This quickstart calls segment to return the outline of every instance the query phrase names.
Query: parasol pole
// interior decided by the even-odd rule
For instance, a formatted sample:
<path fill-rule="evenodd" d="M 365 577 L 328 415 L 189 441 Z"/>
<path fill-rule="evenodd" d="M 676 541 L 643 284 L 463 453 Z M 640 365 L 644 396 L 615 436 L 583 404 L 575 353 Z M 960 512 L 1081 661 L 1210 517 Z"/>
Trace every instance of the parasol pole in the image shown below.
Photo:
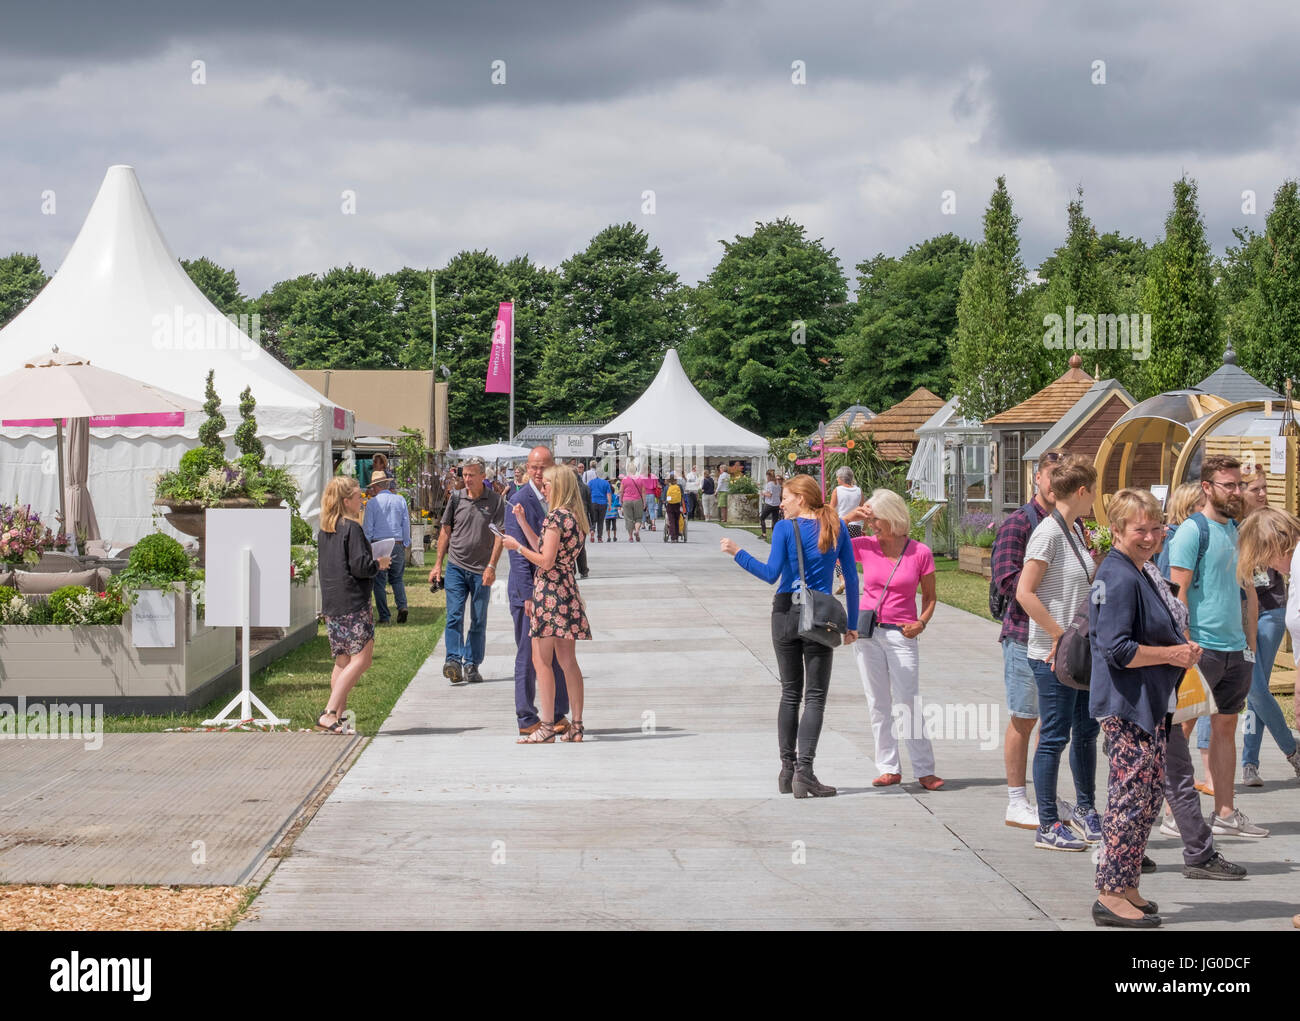
<path fill-rule="evenodd" d="M 63 418 L 55 418 L 56 434 L 60 518 L 65 537 L 69 536 L 66 508 L 66 494 L 63 437 Z M 75 550 L 75 536 L 70 540 Z"/>

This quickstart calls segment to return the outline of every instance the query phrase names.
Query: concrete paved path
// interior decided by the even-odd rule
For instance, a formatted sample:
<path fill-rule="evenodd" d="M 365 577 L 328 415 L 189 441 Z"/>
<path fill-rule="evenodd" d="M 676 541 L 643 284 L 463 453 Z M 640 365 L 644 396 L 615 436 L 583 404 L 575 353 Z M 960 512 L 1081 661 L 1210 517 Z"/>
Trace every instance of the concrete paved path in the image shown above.
<path fill-rule="evenodd" d="M 587 681 L 586 744 L 517 747 L 511 675 L 514 649 L 506 607 L 492 607 L 484 685 L 452 687 L 441 676 L 441 648 L 417 675 L 390 718 L 275 871 L 244 928 L 604 927 L 1091 928 L 1092 870 L 1088 855 L 1035 851 L 1030 832 L 1006 827 L 1001 735 L 1006 723 L 995 625 L 942 604 L 923 641 L 922 693 L 948 713 L 954 730 L 935 744 L 945 791 L 927 794 L 906 771 L 904 786 L 875 791 L 869 716 L 851 651 L 838 650 L 816 769 L 842 796 L 798 801 L 777 794 L 775 720 L 779 689 L 769 635 L 770 590 L 718 552 L 719 527 L 697 524 L 685 545 L 664 545 L 656 532 L 640 544 L 602 544 L 590 548 L 591 577 L 582 583 L 596 639 L 578 648 Z M 1300 797 L 1279 752 L 1267 741 L 1262 771 L 1273 783 L 1241 796 L 1242 806 L 1277 835 L 1260 842 L 1233 841 L 1222 849 L 1252 869 L 1246 883 L 1219 884 L 1183 880 L 1177 842 L 1157 836 L 1149 850 L 1163 868 L 1142 883 L 1172 926 L 1289 928 L 1300 830 Z M 727 532 L 764 559 L 769 547 L 741 531 Z"/>

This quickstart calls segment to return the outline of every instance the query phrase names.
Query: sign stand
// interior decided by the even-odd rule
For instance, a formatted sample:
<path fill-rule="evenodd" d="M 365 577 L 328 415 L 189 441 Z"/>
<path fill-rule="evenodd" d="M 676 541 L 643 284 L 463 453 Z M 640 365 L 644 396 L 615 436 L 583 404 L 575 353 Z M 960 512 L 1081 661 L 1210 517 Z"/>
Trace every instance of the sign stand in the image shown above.
<path fill-rule="evenodd" d="M 231 712 L 239 705 L 240 711 L 235 723 L 250 722 L 258 726 L 286 725 L 291 721 L 275 717 L 266 705 L 250 689 L 250 654 L 252 559 L 252 549 L 246 545 L 240 552 L 240 623 L 242 639 L 241 660 L 241 691 L 215 718 L 203 721 L 203 726 L 216 726 L 231 722 Z M 253 719 L 252 710 L 253 705 L 263 714 L 262 718 Z"/>

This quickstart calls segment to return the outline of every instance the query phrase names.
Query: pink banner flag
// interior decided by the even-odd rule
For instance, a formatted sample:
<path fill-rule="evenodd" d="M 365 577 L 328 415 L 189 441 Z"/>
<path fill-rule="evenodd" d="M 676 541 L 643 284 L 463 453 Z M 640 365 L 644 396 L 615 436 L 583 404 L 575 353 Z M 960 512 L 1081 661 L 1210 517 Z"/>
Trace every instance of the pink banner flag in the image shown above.
<path fill-rule="evenodd" d="M 498 318 L 494 323 L 485 390 L 488 393 L 511 393 L 512 387 L 513 307 L 511 302 L 500 302 Z"/>

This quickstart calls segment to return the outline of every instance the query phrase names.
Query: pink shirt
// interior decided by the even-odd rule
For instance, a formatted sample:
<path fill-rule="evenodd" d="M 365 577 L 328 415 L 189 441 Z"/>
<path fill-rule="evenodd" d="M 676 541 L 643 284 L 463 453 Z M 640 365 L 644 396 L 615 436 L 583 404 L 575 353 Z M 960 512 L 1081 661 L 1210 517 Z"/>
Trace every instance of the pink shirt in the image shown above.
<path fill-rule="evenodd" d="M 907 546 L 883 600 L 879 615 L 880 622 L 899 625 L 919 620 L 917 597 L 921 578 L 936 571 L 931 550 L 923 543 L 911 541 Z M 863 589 L 860 604 L 861 609 L 875 609 L 879 601 L 895 562 L 883 556 L 878 539 L 872 535 L 851 539 L 855 558 L 863 564 Z"/>
<path fill-rule="evenodd" d="M 643 500 L 648 488 L 646 479 L 642 477 L 627 476 L 622 480 L 621 499 L 625 502 L 632 500 Z"/>

